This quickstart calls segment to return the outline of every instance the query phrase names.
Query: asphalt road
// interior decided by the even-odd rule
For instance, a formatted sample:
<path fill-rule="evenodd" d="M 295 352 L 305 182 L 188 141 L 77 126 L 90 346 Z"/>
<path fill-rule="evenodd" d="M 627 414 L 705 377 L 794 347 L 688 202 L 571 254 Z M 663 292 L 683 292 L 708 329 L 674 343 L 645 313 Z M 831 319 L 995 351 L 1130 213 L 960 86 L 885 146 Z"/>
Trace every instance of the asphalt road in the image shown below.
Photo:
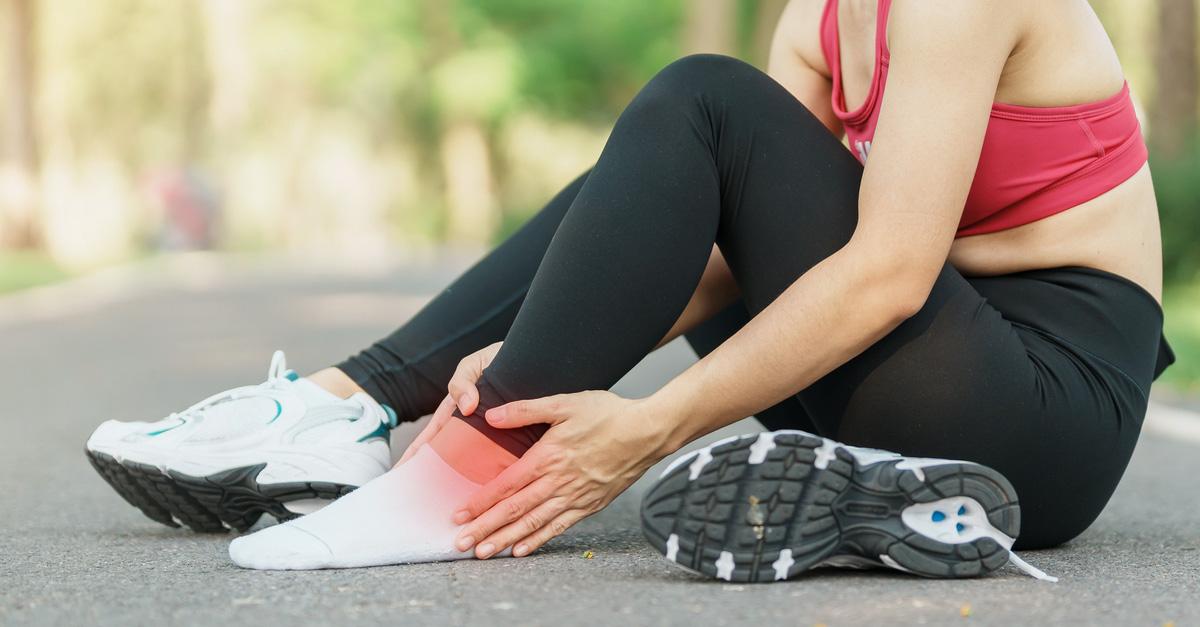
<path fill-rule="evenodd" d="M 225 624 L 553 625 L 572 624 L 857 624 L 864 623 L 1189 625 L 1200 621 L 1200 443 L 1149 431 L 1143 437 L 1125 480 L 1105 513 L 1086 534 L 1061 549 L 1025 554 L 1026 559 L 1062 579 L 1058 584 L 1041 583 L 1010 569 L 980 580 L 934 581 L 886 572 L 820 571 L 779 585 L 732 585 L 704 580 L 674 568 L 646 546 L 637 524 L 638 487 L 531 558 L 334 571 L 286 573 L 241 571 L 226 559 L 226 535 L 201 535 L 157 525 L 126 504 L 91 470 L 81 450 L 93 426 L 106 418 L 155 419 L 220 389 L 262 379 L 272 348 L 286 348 L 291 364 L 304 371 L 335 361 L 388 330 L 416 309 L 468 260 L 451 254 L 370 271 L 346 267 L 316 272 L 307 264 L 190 258 L 108 273 L 78 284 L 0 299 L 0 564 L 0 624 Z M 686 346 L 675 344 L 652 356 L 618 386 L 632 395 L 652 389 L 693 360 Z M 397 445 L 412 433 L 409 428 L 396 436 Z M 755 430 L 749 420 L 731 429 Z"/>

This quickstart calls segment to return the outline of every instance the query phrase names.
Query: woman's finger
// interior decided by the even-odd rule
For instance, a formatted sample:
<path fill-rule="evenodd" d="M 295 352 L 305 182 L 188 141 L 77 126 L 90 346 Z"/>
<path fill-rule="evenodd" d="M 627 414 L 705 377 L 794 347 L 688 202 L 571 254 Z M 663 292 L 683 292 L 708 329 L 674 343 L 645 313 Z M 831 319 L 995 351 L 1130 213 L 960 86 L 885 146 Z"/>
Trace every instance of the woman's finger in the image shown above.
<path fill-rule="evenodd" d="M 516 542 L 512 550 L 513 557 L 523 557 L 538 549 L 551 539 L 563 533 L 572 526 L 590 514 L 586 510 L 572 508 L 560 513 L 547 524 L 528 536 Z"/>
<path fill-rule="evenodd" d="M 554 494 L 554 485 L 544 478 L 531 484 L 514 495 L 502 500 L 463 528 L 456 542 L 456 547 L 461 551 L 475 546 L 477 557 L 486 557 L 511 544 L 497 545 L 493 542 L 486 547 L 484 539 L 493 536 L 496 532 L 533 511 L 549 499 Z"/>
<path fill-rule="evenodd" d="M 534 534 L 570 508 L 571 504 L 566 496 L 553 496 L 549 498 L 544 498 L 517 519 L 508 523 L 485 537 L 476 545 L 476 558 L 485 559 L 505 548 L 511 547 L 517 542 Z M 534 487 L 532 486 L 508 500 L 520 497 Z"/>
<path fill-rule="evenodd" d="M 541 457 L 536 444 L 520 458 L 473 494 L 461 510 L 454 515 L 453 522 L 460 525 L 471 521 L 490 509 L 500 501 L 516 493 L 540 477 L 536 470 L 538 466 L 534 459 Z"/>
<path fill-rule="evenodd" d="M 482 361 L 476 353 L 463 359 L 457 367 L 448 384 L 449 393 L 464 416 L 473 414 L 478 403 L 478 393 L 475 385 L 482 373 L 483 367 Z"/>
<path fill-rule="evenodd" d="M 478 406 L 478 393 L 476 385 L 483 372 L 490 364 L 500 349 L 502 342 L 496 342 L 466 357 L 460 361 L 448 384 L 448 388 L 451 395 L 456 401 L 459 410 L 465 415 L 472 415 Z"/>
<path fill-rule="evenodd" d="M 426 426 L 409 445 L 397 463 L 402 464 L 415 454 L 420 447 L 433 439 L 450 417 L 455 405 L 452 397 L 446 396 L 433 413 L 430 421 Z"/>
<path fill-rule="evenodd" d="M 490 409 L 485 414 L 485 418 L 491 426 L 502 428 L 515 428 L 538 423 L 555 424 L 571 413 L 580 394 L 563 394 L 535 399 L 516 401 Z"/>

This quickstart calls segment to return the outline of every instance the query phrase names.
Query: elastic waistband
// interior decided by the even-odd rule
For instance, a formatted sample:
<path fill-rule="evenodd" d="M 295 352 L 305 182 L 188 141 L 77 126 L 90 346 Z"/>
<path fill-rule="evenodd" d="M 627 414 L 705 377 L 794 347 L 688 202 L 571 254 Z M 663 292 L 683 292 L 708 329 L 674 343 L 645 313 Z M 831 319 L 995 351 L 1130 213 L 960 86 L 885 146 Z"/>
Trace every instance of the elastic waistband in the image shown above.
<path fill-rule="evenodd" d="M 1160 330 L 1158 348 L 1153 367 L 1152 379 L 1156 379 L 1170 366 L 1176 362 L 1176 356 L 1165 335 L 1161 330 L 1165 316 L 1161 304 L 1141 285 L 1123 276 L 1097 269 L 1085 267 L 1072 268 L 1078 271 L 1107 279 L 1124 285 L 1132 292 L 1139 295 L 1142 301 L 1149 304 L 1153 311 L 1157 313 Z"/>
<path fill-rule="evenodd" d="M 1164 316 L 1161 305 L 1145 288 L 1126 277 L 1093 267 L 1070 266 L 1025 271 L 994 277 L 980 277 L 968 279 L 1007 319 L 1064 340 L 1097 356 L 1130 376 L 1146 392 L 1152 380 L 1174 361 L 1173 352 L 1162 333 Z M 1042 285 L 1035 288 L 1027 282 Z"/>
<path fill-rule="evenodd" d="M 1088 275 L 1112 281 L 1123 285 L 1136 294 L 1138 298 L 1149 304 L 1156 313 L 1160 322 L 1164 316 L 1162 306 L 1154 296 L 1141 285 L 1128 278 L 1105 270 L 1084 266 L 1064 266 L 1062 267 L 1030 270 L 1019 273 L 1015 275 L 1025 275 L 1036 279 L 1040 276 L 1053 281 L 1053 277 L 1073 274 Z"/>

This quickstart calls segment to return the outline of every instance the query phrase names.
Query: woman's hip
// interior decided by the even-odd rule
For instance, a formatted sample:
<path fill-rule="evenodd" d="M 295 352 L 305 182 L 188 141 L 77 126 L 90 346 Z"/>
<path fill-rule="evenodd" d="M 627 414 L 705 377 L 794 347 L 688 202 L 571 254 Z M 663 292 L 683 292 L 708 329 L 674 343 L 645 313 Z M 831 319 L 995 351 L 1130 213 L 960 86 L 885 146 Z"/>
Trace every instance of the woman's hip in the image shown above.
<path fill-rule="evenodd" d="M 1069 268 L 968 280 L 947 264 L 923 310 L 871 348 L 799 394 L 802 404 L 823 434 L 851 444 L 888 449 L 910 455 L 964 459 L 988 465 L 1007 475 L 1019 492 L 1026 518 L 1021 546 L 1050 546 L 1076 536 L 1098 515 L 1116 487 L 1136 443 L 1159 350 L 1162 315 L 1153 299 L 1138 293 L 1136 286 L 1094 270 Z"/>

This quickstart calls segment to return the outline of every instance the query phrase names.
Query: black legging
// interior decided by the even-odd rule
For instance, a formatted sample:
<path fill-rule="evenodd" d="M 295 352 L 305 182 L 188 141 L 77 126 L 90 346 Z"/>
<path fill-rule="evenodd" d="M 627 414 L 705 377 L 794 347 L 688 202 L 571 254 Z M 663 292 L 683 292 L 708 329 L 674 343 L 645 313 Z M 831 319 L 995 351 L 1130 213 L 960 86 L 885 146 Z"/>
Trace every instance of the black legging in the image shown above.
<path fill-rule="evenodd" d="M 502 337 L 503 347 L 479 383 L 481 411 L 465 420 L 516 454 L 524 451 L 545 429 L 496 430 L 481 419 L 482 410 L 511 400 L 611 386 L 654 347 L 672 326 L 695 289 L 715 241 L 739 284 L 744 300 L 688 336 L 701 353 L 710 350 L 813 266 L 846 244 L 856 225 L 861 165 L 800 103 L 766 75 L 732 58 L 702 55 L 679 60 L 659 73 L 623 112 L 594 170 L 567 188 L 522 230 L 459 279 L 399 331 L 338 367 L 409 419 L 432 410 L 444 395 L 444 385 L 460 357 Z M 1067 268 L 968 279 L 946 264 L 922 310 L 869 349 L 770 411 L 769 426 L 805 429 L 849 443 L 919 455 L 974 460 L 1002 471 L 1018 490 L 1025 518 L 1018 546 L 1027 548 L 1056 545 L 1077 535 L 1095 519 L 1115 488 L 1136 443 L 1150 385 L 1169 353 L 1161 351 L 1161 309 L 1148 293 L 1125 279 L 1093 269 Z"/>

